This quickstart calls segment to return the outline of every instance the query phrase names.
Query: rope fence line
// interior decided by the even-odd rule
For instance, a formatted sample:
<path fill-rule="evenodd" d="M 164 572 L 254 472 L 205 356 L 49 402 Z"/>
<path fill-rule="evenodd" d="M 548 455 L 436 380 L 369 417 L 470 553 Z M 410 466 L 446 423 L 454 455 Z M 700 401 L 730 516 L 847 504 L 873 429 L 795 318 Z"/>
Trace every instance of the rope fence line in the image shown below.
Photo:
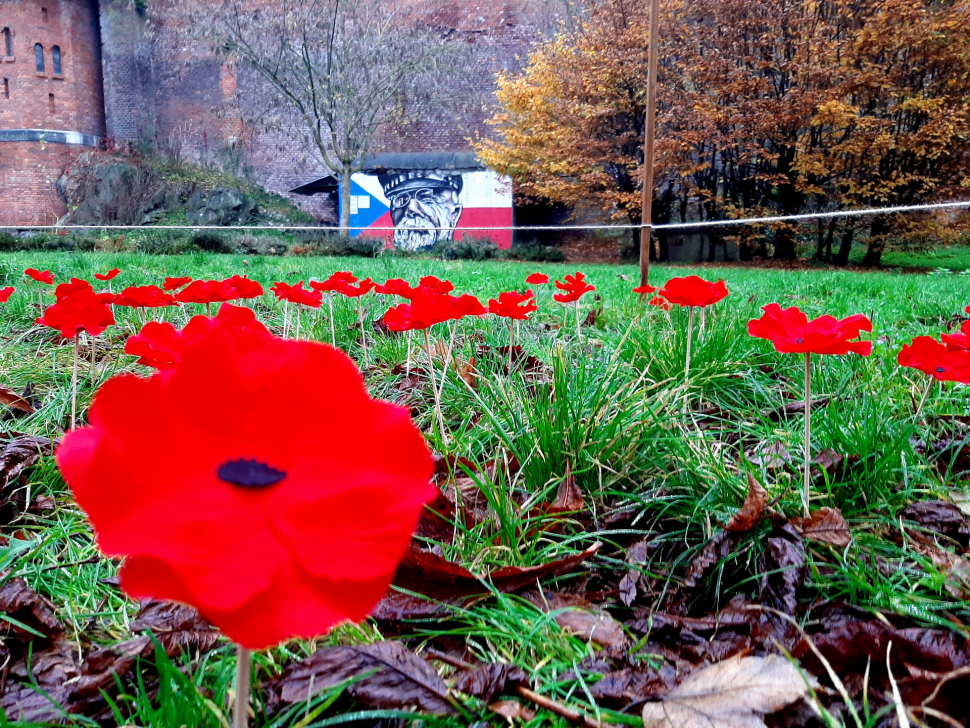
<path fill-rule="evenodd" d="M 457 228 L 461 231 L 499 232 L 516 231 L 550 231 L 635 230 L 646 228 L 653 230 L 668 230 L 691 229 L 760 224 L 776 224 L 785 222 L 895 214 L 910 212 L 970 208 L 970 199 L 965 201 L 834 211 L 824 211 L 791 215 L 657 224 L 599 224 L 516 226 L 473 226 Z M 37 231 L 50 230 L 138 230 L 239 231 L 338 232 L 343 231 L 396 232 L 396 227 L 333 226 L 304 226 L 300 225 L 268 226 L 142 225 L 56 225 L 0 225 L 0 230 Z M 422 227 L 423 231 L 443 231 L 456 229 L 452 227 Z"/>

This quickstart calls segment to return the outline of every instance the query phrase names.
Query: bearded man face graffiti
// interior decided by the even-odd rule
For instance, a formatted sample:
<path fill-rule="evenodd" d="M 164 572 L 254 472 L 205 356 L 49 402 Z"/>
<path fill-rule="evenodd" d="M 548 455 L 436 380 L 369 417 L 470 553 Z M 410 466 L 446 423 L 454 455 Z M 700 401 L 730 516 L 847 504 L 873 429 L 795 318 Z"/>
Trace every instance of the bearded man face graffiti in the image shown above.
<path fill-rule="evenodd" d="M 463 210 L 460 200 L 463 179 L 458 175 L 443 175 L 426 172 L 412 172 L 405 174 L 382 177 L 381 182 L 390 205 L 390 213 L 395 228 L 394 243 L 396 248 L 409 251 L 430 250 L 437 242 L 452 240 Z"/>

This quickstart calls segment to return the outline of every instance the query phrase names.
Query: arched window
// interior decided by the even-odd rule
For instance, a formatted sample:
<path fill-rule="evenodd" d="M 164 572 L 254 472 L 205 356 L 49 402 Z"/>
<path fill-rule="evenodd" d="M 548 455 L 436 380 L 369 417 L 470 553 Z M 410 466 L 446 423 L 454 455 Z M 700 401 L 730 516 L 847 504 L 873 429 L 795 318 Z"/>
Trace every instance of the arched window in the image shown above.
<path fill-rule="evenodd" d="M 45 73 L 45 68 L 44 51 L 42 45 L 38 43 L 39 44 L 35 44 L 35 53 L 36 69 L 37 73 Z"/>
<path fill-rule="evenodd" d="M 62 75 L 62 67 L 61 52 L 59 46 L 52 46 L 52 59 L 53 71 L 55 75 Z"/>
<path fill-rule="evenodd" d="M 13 57 L 13 41 L 11 32 L 9 28 L 3 28 L 2 33 L 2 38 L 4 53 L 5 57 Z"/>

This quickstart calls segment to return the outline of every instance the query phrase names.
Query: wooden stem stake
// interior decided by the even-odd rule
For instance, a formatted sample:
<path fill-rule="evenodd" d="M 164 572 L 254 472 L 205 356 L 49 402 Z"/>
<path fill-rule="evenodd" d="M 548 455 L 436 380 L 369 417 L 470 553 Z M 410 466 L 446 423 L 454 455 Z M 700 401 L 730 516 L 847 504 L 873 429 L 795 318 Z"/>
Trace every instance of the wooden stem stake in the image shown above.
<path fill-rule="evenodd" d="M 811 390 L 811 353 L 805 353 L 805 431 L 804 454 L 804 490 L 803 497 L 805 518 L 810 518 L 810 477 L 811 455 L 811 413 L 812 409 Z"/>
<path fill-rule="evenodd" d="M 74 343 L 74 355 L 72 379 L 71 421 L 71 429 L 76 428 L 76 413 L 77 391 L 78 360 L 79 358 L 79 342 L 80 332 L 75 334 Z"/>

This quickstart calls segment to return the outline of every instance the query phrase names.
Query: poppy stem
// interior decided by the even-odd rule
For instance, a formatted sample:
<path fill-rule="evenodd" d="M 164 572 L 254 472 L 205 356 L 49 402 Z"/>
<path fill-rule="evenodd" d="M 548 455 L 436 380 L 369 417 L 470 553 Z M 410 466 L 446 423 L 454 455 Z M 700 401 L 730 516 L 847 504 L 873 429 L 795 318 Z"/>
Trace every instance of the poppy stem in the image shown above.
<path fill-rule="evenodd" d="M 685 366 L 685 382 L 688 380 L 690 371 L 692 347 L 692 332 L 695 313 L 695 309 L 692 305 L 689 310 L 687 333 L 686 361 Z"/>
<path fill-rule="evenodd" d="M 440 397 L 434 372 L 434 365 L 429 335 L 427 329 L 423 330 L 424 335 L 429 364 L 429 374 L 431 378 L 432 387 L 435 398 L 435 408 L 439 426 L 439 431 L 442 437 L 444 429 L 440 401 Z"/>
<path fill-rule="evenodd" d="M 92 387 L 95 384 L 97 367 L 96 354 L 96 341 L 94 336 L 89 336 L 89 339 L 91 347 L 91 364 L 90 379 Z"/>
<path fill-rule="evenodd" d="M 288 332 L 289 312 L 289 301 L 284 299 L 284 310 L 283 333 L 283 338 L 286 340 Z"/>
<path fill-rule="evenodd" d="M 510 319 L 510 331 L 509 354 L 509 375 L 511 376 L 513 369 L 513 354 L 515 338 L 515 324 L 514 320 Z"/>
<path fill-rule="evenodd" d="M 332 338 L 332 346 L 336 349 L 335 324 L 334 318 L 333 297 L 333 292 L 328 290 L 328 299 L 330 323 Z"/>
<path fill-rule="evenodd" d="M 364 324 L 364 313 L 362 305 L 361 297 L 357 297 L 358 309 L 358 317 L 361 330 L 362 342 L 364 358 L 364 364 L 365 368 L 369 366 L 368 345 L 367 347 L 366 330 Z"/>
<path fill-rule="evenodd" d="M 582 339 L 580 317 L 580 302 L 578 299 L 575 304 L 576 309 L 575 312 L 576 323 L 577 333 L 578 340 L 582 343 Z"/>
<path fill-rule="evenodd" d="M 704 336 L 706 325 L 706 307 L 702 307 L 700 313 L 699 341 Z"/>
<path fill-rule="evenodd" d="M 805 358 L 805 422 L 804 485 L 804 518 L 810 518 L 810 477 L 811 455 L 811 413 L 812 409 L 811 390 L 811 354 L 806 351 Z"/>
<path fill-rule="evenodd" d="M 248 649 L 237 645 L 236 691 L 233 709 L 233 719 L 232 728 L 247 728 L 248 724 L 251 687 L 251 653 Z"/>
<path fill-rule="evenodd" d="M 933 377 L 930 377 L 928 384 L 924 391 L 920 401 L 913 415 L 918 417 L 928 399 L 928 397 L 936 381 Z"/>
<path fill-rule="evenodd" d="M 410 376 L 411 361 L 412 355 L 413 330 L 408 330 L 408 345 L 407 352 L 406 373 L 406 377 Z"/>
<path fill-rule="evenodd" d="M 211 302 L 207 302 L 206 305 L 206 313 L 207 317 L 211 317 Z"/>
<path fill-rule="evenodd" d="M 80 331 L 74 336 L 74 355 L 72 379 L 72 392 L 71 415 L 71 429 L 74 430 L 76 422 L 77 381 L 79 352 L 79 343 Z"/>
<path fill-rule="evenodd" d="M 297 317 L 296 330 L 296 334 L 295 336 L 296 340 L 300 340 L 301 332 L 301 321 L 302 305 L 296 304 Z"/>

